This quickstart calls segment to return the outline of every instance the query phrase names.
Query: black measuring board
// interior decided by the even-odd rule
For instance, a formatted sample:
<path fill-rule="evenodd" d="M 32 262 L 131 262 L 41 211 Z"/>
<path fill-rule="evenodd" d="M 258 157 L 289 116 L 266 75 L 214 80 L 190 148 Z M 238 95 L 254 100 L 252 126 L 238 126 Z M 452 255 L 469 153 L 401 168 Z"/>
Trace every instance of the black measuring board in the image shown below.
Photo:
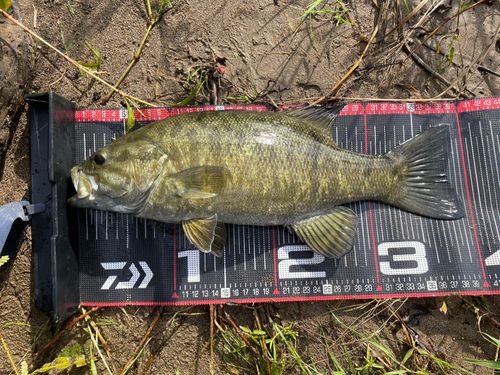
<path fill-rule="evenodd" d="M 85 305 L 157 304 L 187 304 L 202 303 L 310 300 L 441 295 L 450 293 L 479 294 L 500 293 L 500 166 L 500 99 L 492 98 L 450 103 L 355 103 L 346 105 L 335 123 L 332 136 L 340 147 L 361 153 L 381 154 L 431 127 L 443 124 L 450 124 L 451 145 L 448 156 L 447 174 L 464 204 L 466 215 L 462 220 L 446 221 L 426 218 L 374 201 L 356 202 L 348 205 L 357 215 L 360 223 L 354 250 L 341 260 L 326 259 L 314 253 L 293 234 L 282 227 L 267 227 L 226 225 L 228 238 L 222 259 L 202 253 L 189 243 L 180 225 L 159 223 L 127 215 L 93 210 L 79 210 L 80 298 Z M 76 114 L 76 160 L 78 164 L 112 140 L 124 134 L 127 115 L 127 110 L 78 110 Z M 191 111 L 244 109 L 271 111 L 267 106 L 210 106 L 206 107 L 158 108 L 135 111 L 136 127 L 176 114 Z"/>

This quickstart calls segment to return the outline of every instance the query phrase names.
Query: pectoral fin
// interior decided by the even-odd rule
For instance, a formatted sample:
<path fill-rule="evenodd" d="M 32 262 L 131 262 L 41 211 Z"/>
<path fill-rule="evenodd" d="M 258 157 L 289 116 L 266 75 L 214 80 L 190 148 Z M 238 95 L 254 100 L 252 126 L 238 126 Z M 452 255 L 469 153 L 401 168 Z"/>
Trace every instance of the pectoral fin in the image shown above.
<path fill-rule="evenodd" d="M 210 253 L 220 258 L 223 254 L 223 250 L 226 240 L 226 232 L 224 226 L 220 224 L 217 224 L 217 213 L 209 218 L 203 219 L 185 221 L 182 223 L 184 231 L 191 243 L 203 252 Z"/>
<path fill-rule="evenodd" d="M 339 206 L 330 214 L 313 218 L 299 224 L 291 226 L 297 234 L 307 245 L 320 254 L 328 258 L 340 258 L 348 253 L 352 250 L 357 230 L 357 219 L 354 212 L 348 208 Z"/>
<path fill-rule="evenodd" d="M 169 177 L 175 180 L 177 187 L 177 194 L 183 198 L 194 199 L 200 199 L 216 197 L 227 183 L 229 179 L 230 174 L 227 168 L 214 166 L 202 166 L 188 169 L 173 175 Z"/>

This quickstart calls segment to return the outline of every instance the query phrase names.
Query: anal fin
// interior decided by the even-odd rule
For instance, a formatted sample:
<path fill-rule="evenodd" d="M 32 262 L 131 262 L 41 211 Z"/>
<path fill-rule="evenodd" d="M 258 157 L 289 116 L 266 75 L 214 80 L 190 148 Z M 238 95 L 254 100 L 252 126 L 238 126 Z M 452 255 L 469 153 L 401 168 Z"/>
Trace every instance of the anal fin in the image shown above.
<path fill-rule="evenodd" d="M 357 218 L 355 214 L 351 209 L 341 206 L 337 206 L 331 214 L 316 217 L 308 220 L 302 223 L 291 226 L 300 238 L 303 241 L 313 250 L 322 255 L 328 258 L 340 258 L 348 253 L 353 249 L 355 238 L 357 231 Z"/>
<path fill-rule="evenodd" d="M 186 234 L 190 242 L 196 246 L 200 251 L 213 254 L 218 257 L 222 257 L 223 253 L 223 249 L 226 241 L 226 232 L 224 226 L 220 224 L 217 224 L 217 214 L 214 215 L 205 219 L 196 219 L 185 221 L 182 223 L 184 231 Z"/>

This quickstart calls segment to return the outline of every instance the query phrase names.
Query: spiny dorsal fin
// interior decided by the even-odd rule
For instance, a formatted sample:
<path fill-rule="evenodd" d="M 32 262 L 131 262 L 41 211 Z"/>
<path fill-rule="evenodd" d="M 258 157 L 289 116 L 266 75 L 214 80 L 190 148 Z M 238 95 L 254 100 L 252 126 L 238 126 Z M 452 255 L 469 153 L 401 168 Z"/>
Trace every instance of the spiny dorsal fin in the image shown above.
<path fill-rule="evenodd" d="M 308 107 L 286 111 L 280 112 L 285 115 L 302 119 L 306 120 L 312 125 L 316 127 L 325 133 L 332 138 L 332 130 L 333 124 L 341 111 L 343 110 L 344 104 L 340 104 L 332 107 Z"/>
<path fill-rule="evenodd" d="M 341 206 L 337 206 L 331 214 L 321 216 L 307 220 L 303 223 L 291 226 L 300 238 L 303 241 L 316 252 L 328 258 L 340 258 L 350 252 L 354 246 L 354 242 L 357 231 L 357 219 L 354 212 L 349 208 Z"/>
<path fill-rule="evenodd" d="M 195 219 L 183 222 L 183 229 L 190 242 L 194 244 L 201 252 L 211 253 L 219 258 L 223 255 L 222 251 L 226 241 L 226 232 L 224 226 L 217 223 L 217 214 L 214 215 L 205 219 Z"/>

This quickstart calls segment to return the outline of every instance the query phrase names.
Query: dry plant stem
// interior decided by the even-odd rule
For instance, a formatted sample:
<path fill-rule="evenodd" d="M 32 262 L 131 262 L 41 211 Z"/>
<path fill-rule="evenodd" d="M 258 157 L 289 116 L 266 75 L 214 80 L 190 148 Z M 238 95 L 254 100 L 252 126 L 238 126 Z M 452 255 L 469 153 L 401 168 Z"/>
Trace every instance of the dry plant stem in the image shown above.
<path fill-rule="evenodd" d="M 439 81 L 448 86 L 450 86 L 450 83 L 443 76 L 433 69 L 423 60 L 418 56 L 418 55 L 414 54 L 411 56 L 415 63 L 416 63 L 426 70 L 429 74 L 434 77 Z M 408 45 L 404 44 L 403 48 L 407 54 L 411 53 L 411 51 Z M 454 90 L 458 92 L 457 88 Z"/>
<path fill-rule="evenodd" d="M 106 361 L 104 356 L 102 354 L 101 350 L 100 350 L 98 345 L 97 338 L 94 338 L 90 326 L 87 326 L 92 342 L 95 347 L 105 366 L 110 375 L 114 375 L 113 374 L 108 365 Z M 96 330 L 96 337 L 98 336 L 99 332 L 100 331 Z"/>
<path fill-rule="evenodd" d="M 263 359 L 259 352 L 254 348 L 248 340 L 248 339 L 242 331 L 235 323 L 228 313 L 224 310 L 225 317 L 233 327 L 240 335 L 245 343 L 252 351 L 257 357 L 261 362 Z"/>
<path fill-rule="evenodd" d="M 155 316 L 151 324 L 138 346 L 135 348 L 134 352 L 129 359 L 125 365 L 120 373 L 120 375 L 122 375 L 126 373 L 131 365 L 139 354 L 143 347 L 150 333 L 156 324 L 160 317 L 163 311 L 164 307 L 162 306 L 158 311 Z"/>
<path fill-rule="evenodd" d="M 351 13 L 346 7 L 341 0 L 338 3 L 341 7 L 347 14 L 351 22 L 360 36 L 361 40 L 364 42 L 368 42 L 368 40 L 361 31 L 357 25 L 354 18 Z"/>
<path fill-rule="evenodd" d="M 263 353 L 265 357 L 266 367 L 268 374 L 271 375 L 270 359 L 267 354 L 267 348 L 266 350 L 265 340 L 263 336 L 261 336 L 261 343 L 264 353 Z M 257 323 L 257 326 L 260 331 L 262 331 L 262 329 L 259 318 L 258 313 L 258 308 L 255 308 L 254 311 L 255 318 Z"/>
<path fill-rule="evenodd" d="M 16 375 L 20 375 L 14 362 L 8 349 L 3 337 L 2 333 L 0 333 L 0 339 L 6 352 L 9 359 L 16 374 Z"/>
<path fill-rule="evenodd" d="M 425 42 L 429 39 L 442 27 L 448 22 L 453 19 L 459 16 L 463 13 L 488 0 L 481 0 L 475 4 L 470 6 L 454 15 L 445 19 L 442 23 L 438 25 L 436 29 L 425 38 L 414 50 L 410 52 L 404 60 L 400 63 L 395 72 L 391 80 L 387 86 L 384 92 L 383 97 L 386 94 L 400 70 L 406 61 L 413 56 L 414 53 L 423 45 L 425 45 Z"/>
<path fill-rule="evenodd" d="M 133 100 L 137 102 L 148 106 L 155 107 L 155 105 L 134 97 L 114 88 L 112 85 L 103 80 L 95 74 L 76 62 L 68 56 L 62 52 L 45 40 L 19 22 L 4 11 L 0 9 L 0 14 L 2 15 L 31 35 L 33 36 L 61 56 L 71 64 L 95 79 L 106 86 L 114 90 L 121 95 L 126 98 Z"/>
<path fill-rule="evenodd" d="M 171 330 L 168 335 L 164 338 L 160 344 L 151 354 L 148 360 L 142 373 L 144 375 L 149 369 L 151 365 L 153 360 L 161 351 L 167 342 L 170 340 L 183 324 L 185 322 L 186 318 L 184 315 L 179 318 L 179 322 L 176 327 Z"/>
<path fill-rule="evenodd" d="M 106 342 L 104 338 L 98 329 L 98 328 L 94 321 L 88 316 L 86 316 L 85 319 L 86 322 L 90 324 L 90 325 L 94 330 L 96 332 L 100 342 L 105 350 L 108 357 L 109 358 L 110 358 L 109 347 Z M 83 313 L 87 312 L 82 308 Z"/>
<path fill-rule="evenodd" d="M 150 23 L 147 30 L 145 35 L 137 51 L 134 52 L 134 56 L 133 59 L 125 71 L 111 90 L 106 97 L 106 98 L 101 101 L 101 104 L 104 104 L 108 102 L 111 97 L 118 87 L 126 77 L 128 75 L 132 68 L 139 59 L 144 45 L 155 22 L 151 23 L 150 21 Z M 149 1 L 148 4 L 149 6 Z"/>
<path fill-rule="evenodd" d="M 196 364 L 203 354 L 207 349 L 210 344 L 210 341 L 208 341 L 205 345 L 200 351 L 195 358 L 189 368 L 190 371 Z M 222 331 L 221 330 L 219 327 L 214 334 L 217 334 Z"/>
<path fill-rule="evenodd" d="M 463 13 L 477 6 L 482 3 L 483 3 L 488 0 L 480 0 L 480 1 L 472 5 L 452 16 L 446 19 L 440 24 L 439 24 L 435 30 L 431 33 L 409 54 L 401 64 L 400 67 L 429 39 L 442 27 L 448 22 L 453 19 L 459 16 Z"/>
<path fill-rule="evenodd" d="M 100 306 L 96 306 L 87 312 L 74 319 L 62 330 L 55 336 L 53 340 L 50 341 L 47 345 L 37 352 L 36 352 L 34 356 L 28 365 L 29 366 L 31 366 L 36 359 L 44 352 L 50 347 L 67 331 L 71 328 L 79 321 L 94 312 L 100 309 Z"/>
<path fill-rule="evenodd" d="M 486 57 L 490 50 L 495 44 L 499 36 L 500 30 L 500 23 L 499 23 L 495 32 L 492 40 L 485 48 L 477 58 L 470 64 L 469 68 L 464 70 L 450 85 L 447 89 L 437 96 L 436 97 L 437 99 L 446 93 L 451 89 L 467 75 L 477 68 L 477 66 Z M 466 81 L 462 87 L 458 94 L 459 96 L 466 86 Z"/>
<path fill-rule="evenodd" d="M 318 104 L 324 100 L 330 95 L 338 89 L 338 88 L 352 73 L 360 65 L 370 46 L 378 32 L 379 28 L 379 22 L 381 18 L 379 14 L 379 18 L 370 38 L 363 52 L 358 60 L 344 76 L 330 91 L 328 94 L 318 99 L 309 105 L 309 107 Z M 383 10 L 380 10 L 380 11 L 382 15 Z"/>
<path fill-rule="evenodd" d="M 485 317 L 494 325 L 498 328 L 500 328 L 500 323 L 490 316 L 488 312 L 486 312 L 469 301 L 462 296 L 461 295 L 461 299 L 471 308 L 475 310 Z"/>
<path fill-rule="evenodd" d="M 384 36 L 387 37 L 391 35 L 391 34 L 401 27 L 410 19 L 416 14 L 417 14 L 420 9 L 429 1 L 427 0 L 423 0 L 403 19 L 400 23 L 387 34 Z"/>
<path fill-rule="evenodd" d="M 399 321 L 402 326 L 410 346 L 413 346 L 413 343 L 410 337 L 410 334 L 414 342 L 415 342 L 423 349 L 430 353 L 431 352 L 421 340 L 418 334 L 411 328 L 407 324 L 400 316 L 397 312 L 392 309 L 390 305 L 384 302 L 390 313 Z M 432 351 L 436 356 L 440 357 L 442 355 L 438 351 L 436 346 L 431 342 L 430 343 Z"/>

